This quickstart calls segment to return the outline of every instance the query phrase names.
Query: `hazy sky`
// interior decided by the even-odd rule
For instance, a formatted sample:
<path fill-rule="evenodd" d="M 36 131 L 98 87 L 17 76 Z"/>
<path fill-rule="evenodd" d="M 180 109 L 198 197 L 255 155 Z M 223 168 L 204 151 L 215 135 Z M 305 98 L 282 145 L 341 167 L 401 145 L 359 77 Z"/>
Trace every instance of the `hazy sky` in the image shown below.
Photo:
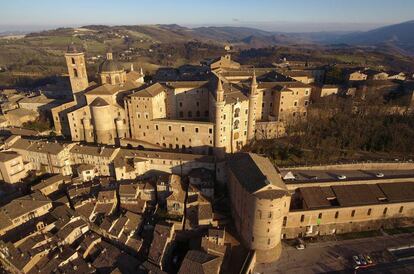
<path fill-rule="evenodd" d="M 129 24 L 168 24 L 175 23 L 189 26 L 202 25 L 228 25 L 257 26 L 268 30 L 289 31 L 349 30 L 364 30 L 381 25 L 406 21 L 414 19 L 414 0 L 408 0 L 248 0 L 151 0 L 18 0 L 0 0 L 0 29 L 41 28 L 48 26 L 78 26 L 88 24 L 106 24 L 110 25 Z"/>

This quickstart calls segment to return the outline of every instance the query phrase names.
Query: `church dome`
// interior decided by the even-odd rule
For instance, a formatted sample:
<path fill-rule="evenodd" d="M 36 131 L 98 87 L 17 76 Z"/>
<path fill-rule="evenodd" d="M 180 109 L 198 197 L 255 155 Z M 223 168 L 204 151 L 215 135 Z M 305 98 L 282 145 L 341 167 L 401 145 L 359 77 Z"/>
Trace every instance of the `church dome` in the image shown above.
<path fill-rule="evenodd" d="M 110 60 L 106 59 L 99 67 L 99 72 L 112 72 L 119 71 L 123 70 L 123 67 L 117 62 L 113 60 L 109 59 Z"/>

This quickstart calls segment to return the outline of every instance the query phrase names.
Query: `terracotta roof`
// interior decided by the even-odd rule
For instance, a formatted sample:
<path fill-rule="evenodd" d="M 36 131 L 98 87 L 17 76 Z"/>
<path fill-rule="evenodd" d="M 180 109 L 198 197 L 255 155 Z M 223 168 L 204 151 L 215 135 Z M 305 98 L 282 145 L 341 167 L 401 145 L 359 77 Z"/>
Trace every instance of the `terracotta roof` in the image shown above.
<path fill-rule="evenodd" d="M 207 81 L 176 81 L 174 82 L 167 82 L 164 84 L 168 87 L 175 88 L 198 88 L 207 86 L 209 82 Z"/>
<path fill-rule="evenodd" d="M 41 95 L 30 97 L 26 97 L 19 101 L 19 105 L 20 103 L 31 104 L 48 104 L 55 101 L 52 99 L 50 99 L 45 96 L 41 94 Z"/>
<path fill-rule="evenodd" d="M 379 202 L 379 198 L 385 197 L 384 196 L 381 190 L 379 190 L 377 185 L 360 184 L 358 185 L 347 185 L 331 186 L 332 189 L 336 196 L 340 206 L 355 206 L 362 205 L 375 204 Z"/>
<path fill-rule="evenodd" d="M 0 162 L 5 162 L 15 159 L 19 157 L 21 157 L 21 155 L 13 151 L 3 151 L 5 152 L 0 152 Z"/>
<path fill-rule="evenodd" d="M 84 154 L 94 156 L 111 158 L 109 157 L 113 156 L 116 151 L 116 149 L 108 147 L 98 146 L 90 146 L 78 145 L 74 145 L 70 151 L 70 153 L 80 154 Z"/>
<path fill-rule="evenodd" d="M 219 256 L 215 256 L 201 251 L 195 250 L 189 250 L 186 255 L 178 272 L 178 274 L 191 274 L 195 273 L 200 274 L 215 274 L 219 272 L 221 266 L 222 260 Z"/>
<path fill-rule="evenodd" d="M 168 224 L 157 224 L 155 227 L 153 235 L 153 241 L 152 241 L 148 255 L 148 260 L 158 265 L 160 264 L 164 255 L 165 249 L 166 249 L 169 242 L 171 240 L 170 237 L 174 230 L 174 227 Z"/>
<path fill-rule="evenodd" d="M 159 94 L 165 90 L 165 88 L 162 84 L 158 83 L 156 83 L 139 90 L 129 96 L 132 97 L 153 97 Z"/>
<path fill-rule="evenodd" d="M 35 190 L 42 189 L 55 184 L 58 183 L 62 182 L 62 183 L 71 181 L 71 176 L 65 176 L 61 174 L 56 174 L 58 175 L 53 175 L 52 177 L 42 180 L 40 183 L 33 186 L 32 185 L 32 190 Z"/>
<path fill-rule="evenodd" d="M 321 208 L 330 207 L 331 205 L 326 194 L 328 192 L 324 191 L 322 187 L 306 187 L 304 188 L 299 188 L 298 191 L 300 192 L 306 206 L 308 208 L 312 209 L 317 208 Z M 333 197 L 336 198 L 335 194 L 333 194 Z M 331 191 L 332 192 L 331 188 L 329 187 L 328 187 Z"/>
<path fill-rule="evenodd" d="M 386 196 L 388 201 L 391 202 L 403 202 L 414 201 L 414 183 L 412 182 L 404 182 L 400 183 L 384 183 L 378 184 L 379 187 L 383 192 Z"/>
<path fill-rule="evenodd" d="M 252 153 L 238 153 L 229 157 L 227 162 L 234 175 L 240 183 L 248 192 L 253 193 L 269 185 L 272 185 L 285 192 L 287 191 L 285 186 L 280 175 L 276 170 L 272 163 L 266 158 Z"/>
<path fill-rule="evenodd" d="M 11 221 L 18 217 L 36 210 L 46 205 L 51 204 L 51 200 L 39 192 L 36 191 L 32 194 L 17 198 L 12 201 L 4 206 L 0 208 L 0 228 L 5 228 L 11 225 Z"/>

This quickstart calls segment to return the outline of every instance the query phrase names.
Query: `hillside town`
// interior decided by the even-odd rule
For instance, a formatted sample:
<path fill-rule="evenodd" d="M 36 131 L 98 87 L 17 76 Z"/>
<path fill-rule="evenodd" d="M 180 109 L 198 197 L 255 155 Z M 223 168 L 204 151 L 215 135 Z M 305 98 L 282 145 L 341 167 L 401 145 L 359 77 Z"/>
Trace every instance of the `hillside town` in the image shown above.
<path fill-rule="evenodd" d="M 286 259 L 288 252 L 299 261 L 308 244 L 352 234 L 380 231 L 384 237 L 392 237 L 390 230 L 414 228 L 414 163 L 411 159 L 377 162 L 336 163 L 295 167 L 279 166 L 266 157 L 246 150 L 246 146 L 260 140 L 272 140 L 286 136 L 293 125 L 305 121 L 316 112 L 311 106 L 333 98 L 345 98 L 352 103 L 351 113 L 372 94 L 397 98 L 384 105 L 387 113 L 414 113 L 414 81 L 412 73 L 341 65 L 330 66 L 274 59 L 270 67 L 243 65 L 233 59 L 230 49 L 222 56 L 179 68 L 167 67 L 159 69 L 150 79 L 143 69 L 131 65 L 126 69 L 110 46 L 94 81 L 90 81 L 84 48 L 70 43 L 64 56 L 71 86 L 46 86 L 39 90 L 1 90 L 0 197 L 0 265 L 9 273 L 261 273 L 285 273 L 284 267 L 293 269 Z M 406 254 L 413 254 L 414 237 L 409 233 L 404 243 L 389 249 L 372 246 L 361 253 L 341 254 L 327 263 L 331 271 L 396 263 Z M 377 256 L 377 252 L 388 252 L 386 256 Z"/>

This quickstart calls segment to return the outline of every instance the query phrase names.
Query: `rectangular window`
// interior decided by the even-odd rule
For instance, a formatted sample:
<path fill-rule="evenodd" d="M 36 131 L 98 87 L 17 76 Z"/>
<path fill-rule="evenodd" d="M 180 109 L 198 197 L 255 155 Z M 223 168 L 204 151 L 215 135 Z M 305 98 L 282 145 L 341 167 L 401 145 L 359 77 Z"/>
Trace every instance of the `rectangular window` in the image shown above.
<path fill-rule="evenodd" d="M 322 219 L 322 213 L 319 213 L 318 218 L 318 219 Z"/>
<path fill-rule="evenodd" d="M 185 127 L 180 128 L 182 129 L 182 132 L 185 132 Z"/>
<path fill-rule="evenodd" d="M 337 219 L 339 216 L 339 211 L 336 211 L 335 215 L 335 219 Z"/>
<path fill-rule="evenodd" d="M 372 212 L 371 208 L 369 208 L 367 214 L 369 217 L 371 214 L 371 210 Z"/>
<path fill-rule="evenodd" d="M 388 210 L 386 206 L 383 211 L 383 215 L 386 215 L 387 214 L 387 210 Z"/>
<path fill-rule="evenodd" d="M 304 220 L 305 216 L 303 215 L 301 215 L 301 217 L 300 221 L 303 222 L 304 222 Z"/>
<path fill-rule="evenodd" d="M 352 210 L 351 215 L 351 217 L 354 217 L 355 215 L 355 210 Z"/>
<path fill-rule="evenodd" d="M 283 220 L 283 227 L 285 227 L 287 223 L 287 216 L 285 216 Z"/>
<path fill-rule="evenodd" d="M 399 210 L 399 213 L 402 213 L 404 208 L 402 205 Z"/>
<path fill-rule="evenodd" d="M 212 134 L 212 128 L 209 128 L 209 133 Z"/>
<path fill-rule="evenodd" d="M 173 130 L 172 129 L 171 126 L 168 126 L 169 131 Z"/>
<path fill-rule="evenodd" d="M 197 128 L 195 128 L 195 132 L 198 133 L 199 131 L 199 129 Z"/>

